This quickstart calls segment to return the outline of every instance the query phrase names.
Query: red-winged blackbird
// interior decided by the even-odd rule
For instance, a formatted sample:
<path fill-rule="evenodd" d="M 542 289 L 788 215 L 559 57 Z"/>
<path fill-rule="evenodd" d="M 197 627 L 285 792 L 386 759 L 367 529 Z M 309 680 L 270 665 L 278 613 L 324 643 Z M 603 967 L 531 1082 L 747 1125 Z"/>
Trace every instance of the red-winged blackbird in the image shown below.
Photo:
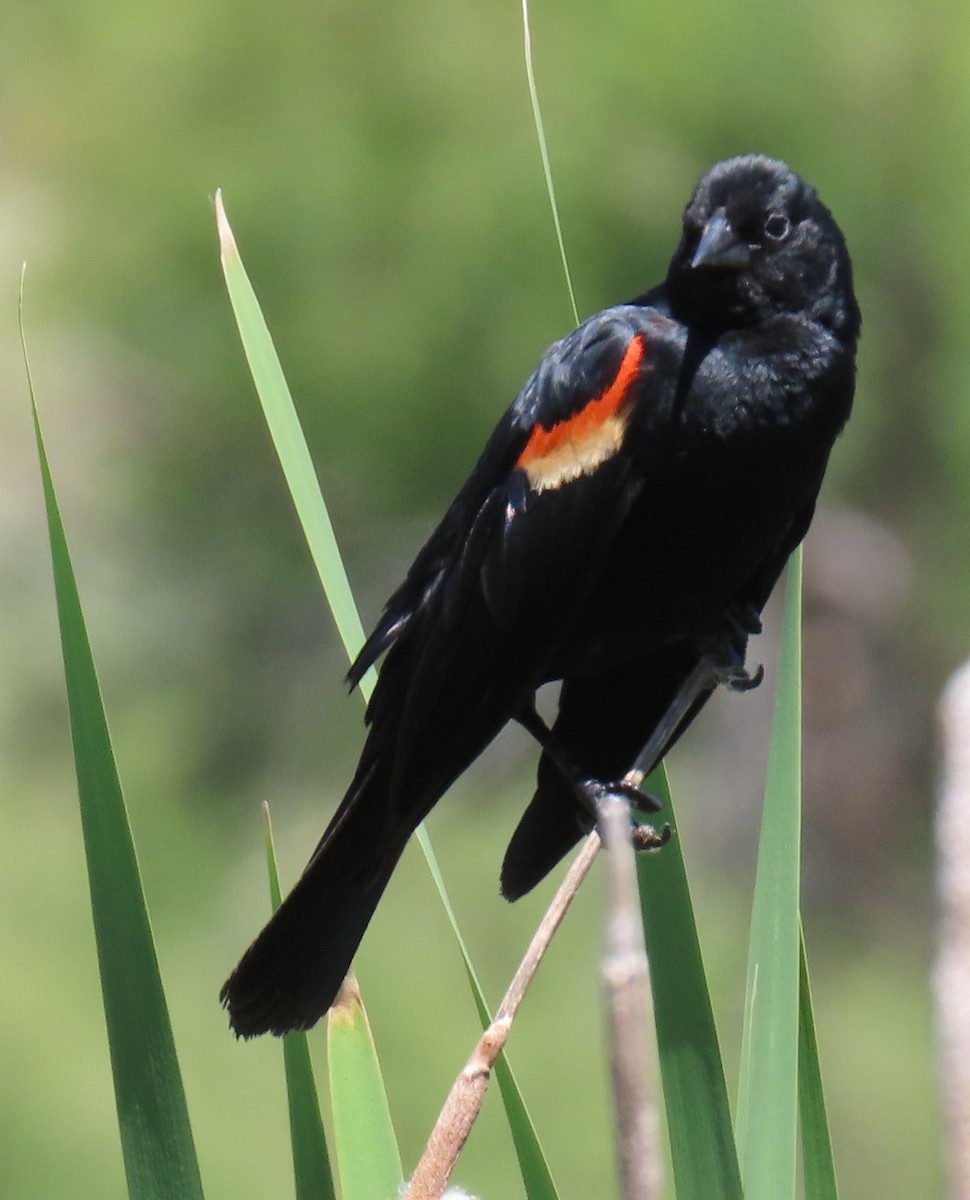
<path fill-rule="evenodd" d="M 511 840 L 501 872 L 502 893 L 513 900 L 533 887 L 592 826 L 595 797 L 628 770 L 655 729 L 654 765 L 720 682 L 753 683 L 742 671 L 747 639 L 785 562 L 808 528 L 831 446 L 850 413 L 860 319 L 844 237 L 814 191 L 782 163 L 753 155 L 718 163 L 701 179 L 684 213 L 682 237 L 663 284 L 632 301 L 600 312 L 549 348 L 492 435 L 472 473 L 396 591 L 348 675 L 352 685 L 387 652 L 367 714 L 369 732 L 351 785 L 298 883 L 234 970 L 220 995 L 238 1036 L 309 1028 L 330 1006 L 410 834 L 447 789 L 511 719 L 520 720 L 543 743 L 535 794 Z M 557 719 L 549 732 L 534 713 L 536 688 L 562 679 Z M 685 687 L 705 662 L 714 667 L 685 698 Z"/>

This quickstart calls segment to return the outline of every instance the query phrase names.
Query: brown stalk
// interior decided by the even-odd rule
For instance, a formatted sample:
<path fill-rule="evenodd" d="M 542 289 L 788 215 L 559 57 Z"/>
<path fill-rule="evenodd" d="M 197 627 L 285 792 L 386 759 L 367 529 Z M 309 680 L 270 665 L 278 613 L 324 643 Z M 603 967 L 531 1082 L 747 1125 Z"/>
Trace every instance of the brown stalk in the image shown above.
<path fill-rule="evenodd" d="M 659 1120 L 656 1104 L 651 1100 L 650 1069 L 647 1051 L 649 1009 L 649 973 L 639 902 L 629 799 L 612 793 L 599 802 L 600 835 L 607 850 L 608 894 L 608 921 L 603 973 L 608 1020 L 621 1200 L 658 1200 L 662 1187 Z"/>
<path fill-rule="evenodd" d="M 514 1016 L 553 936 L 597 854 L 601 842 L 596 832 L 590 834 L 570 868 L 540 924 L 493 1020 L 482 1036 L 453 1085 L 404 1196 L 404 1200 L 439 1200 L 481 1107 L 495 1061 L 505 1046 Z"/>

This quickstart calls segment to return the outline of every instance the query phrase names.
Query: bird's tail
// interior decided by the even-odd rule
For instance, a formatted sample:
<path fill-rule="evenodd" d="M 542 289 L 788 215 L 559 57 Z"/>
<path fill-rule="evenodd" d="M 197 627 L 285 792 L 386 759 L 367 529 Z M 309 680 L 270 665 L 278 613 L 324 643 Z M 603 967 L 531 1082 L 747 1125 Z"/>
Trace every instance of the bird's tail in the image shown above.
<path fill-rule="evenodd" d="M 270 1032 L 277 1035 L 310 1028 L 330 1007 L 413 828 L 397 815 L 382 821 L 380 815 L 386 808 L 386 796 L 375 797 L 373 790 L 386 786 L 379 770 L 353 786 L 331 822 L 308 865 L 288 896 L 243 956 L 219 994 L 236 1035 L 247 1038 Z"/>

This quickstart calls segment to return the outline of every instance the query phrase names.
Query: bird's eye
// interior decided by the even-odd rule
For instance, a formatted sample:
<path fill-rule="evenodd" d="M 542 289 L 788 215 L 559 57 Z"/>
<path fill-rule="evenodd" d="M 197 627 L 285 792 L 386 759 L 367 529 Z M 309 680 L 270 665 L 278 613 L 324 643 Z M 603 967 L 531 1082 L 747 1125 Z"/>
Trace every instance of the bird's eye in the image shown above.
<path fill-rule="evenodd" d="M 782 213 L 770 213 L 766 219 L 764 226 L 764 233 L 769 240 L 777 242 L 783 241 L 788 235 L 790 231 L 790 223 L 787 217 Z"/>

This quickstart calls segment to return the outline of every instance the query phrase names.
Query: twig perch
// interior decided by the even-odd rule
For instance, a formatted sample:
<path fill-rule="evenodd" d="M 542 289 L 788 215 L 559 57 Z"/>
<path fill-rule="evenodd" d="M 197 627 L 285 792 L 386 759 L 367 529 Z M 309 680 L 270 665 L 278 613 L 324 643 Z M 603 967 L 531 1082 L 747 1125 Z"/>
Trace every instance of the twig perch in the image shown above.
<path fill-rule="evenodd" d="M 599 835 L 591 833 L 570 868 L 541 922 L 493 1020 L 455 1081 L 404 1196 L 404 1200 L 439 1200 L 481 1107 L 495 1061 L 505 1046 L 514 1016 L 553 936 L 597 854 L 600 844 Z"/>
<path fill-rule="evenodd" d="M 649 1005 L 649 973 L 639 906 L 629 800 L 623 796 L 611 794 L 600 801 L 600 833 L 607 852 L 609 911 L 603 973 L 608 1013 L 621 1200 L 658 1200 L 662 1187 L 659 1124 L 656 1104 L 650 1100 L 647 1040 Z"/>
<path fill-rule="evenodd" d="M 608 810 L 606 835 L 619 850 L 610 856 L 610 910 L 607 957 L 604 964 L 610 1002 L 615 1094 L 624 1200 L 655 1200 L 660 1194 L 659 1128 L 656 1107 L 648 1102 L 645 1041 L 648 1009 L 648 974 L 637 895 L 633 843 L 640 849 L 662 845 L 670 831 L 658 835 L 648 826 L 640 826 L 631 840 L 629 801 L 618 798 L 620 811 Z M 600 849 L 600 833 L 590 833 L 555 895 L 538 928 L 494 1018 L 454 1082 L 402 1200 L 440 1200 L 469 1133 L 481 1109 L 493 1067 L 508 1038 L 514 1016 L 554 934 Z"/>

